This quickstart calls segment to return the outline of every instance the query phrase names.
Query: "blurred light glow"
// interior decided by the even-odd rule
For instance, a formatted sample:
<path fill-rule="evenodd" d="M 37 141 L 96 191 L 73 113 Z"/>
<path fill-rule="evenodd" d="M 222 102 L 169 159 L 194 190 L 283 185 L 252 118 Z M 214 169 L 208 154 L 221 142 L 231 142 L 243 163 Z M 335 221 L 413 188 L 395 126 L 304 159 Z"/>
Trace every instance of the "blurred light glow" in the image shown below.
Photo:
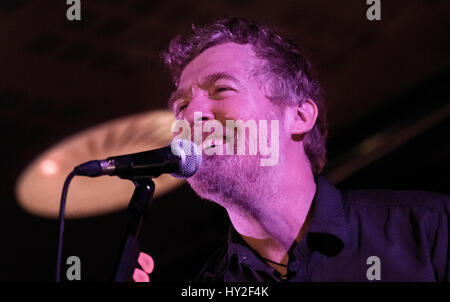
<path fill-rule="evenodd" d="M 53 146 L 35 159 L 26 167 L 17 180 L 15 188 L 16 199 L 20 206 L 29 213 L 46 218 L 58 218 L 61 192 L 65 179 L 74 167 L 89 160 L 106 158 L 110 156 L 139 152 L 162 147 L 168 145 L 172 139 L 171 125 L 175 119 L 172 112 L 164 110 L 150 111 L 109 121 L 76 134 L 65 139 Z M 76 218 L 96 216 L 126 209 L 134 189 L 132 182 L 115 177 L 103 176 L 97 178 L 75 177 L 71 183 L 67 198 L 66 211 L 66 218 Z M 155 179 L 155 199 L 183 183 L 182 181 L 166 174 Z"/>
<path fill-rule="evenodd" d="M 45 175 L 49 176 L 57 174 L 59 170 L 59 167 L 56 161 L 52 159 L 44 159 L 41 163 L 40 168 L 41 166 L 42 173 L 45 177 Z"/>

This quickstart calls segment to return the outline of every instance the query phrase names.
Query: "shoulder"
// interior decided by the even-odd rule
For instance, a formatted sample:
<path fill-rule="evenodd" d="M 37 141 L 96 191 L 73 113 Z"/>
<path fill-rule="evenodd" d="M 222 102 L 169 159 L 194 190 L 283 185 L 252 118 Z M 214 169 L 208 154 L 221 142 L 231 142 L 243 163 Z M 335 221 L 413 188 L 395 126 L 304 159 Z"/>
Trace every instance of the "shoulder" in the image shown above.
<path fill-rule="evenodd" d="M 342 191 L 343 204 L 349 207 L 391 208 L 393 207 L 414 208 L 421 208 L 439 212 L 450 210 L 450 197 L 446 195 L 438 193 L 425 191 L 412 191 L 390 190 L 353 190 L 349 191 Z"/>
<path fill-rule="evenodd" d="M 224 281 L 224 274 L 227 264 L 227 244 L 214 252 L 198 274 L 195 281 L 204 282 L 219 282 Z"/>
<path fill-rule="evenodd" d="M 349 223 L 353 228 L 358 230 L 356 234 L 370 238 L 380 246 L 386 246 L 384 243 L 394 240 L 398 246 L 403 242 L 408 249 L 412 246 L 418 248 L 423 244 L 431 251 L 434 246 L 444 246 L 448 239 L 450 206 L 450 197 L 443 194 L 424 191 L 367 190 L 342 191 L 342 200 Z"/>
<path fill-rule="evenodd" d="M 410 227 L 414 226 L 414 230 L 421 228 L 430 236 L 438 229 L 439 225 L 448 224 L 450 211 L 450 197 L 439 193 L 423 191 L 378 190 L 352 190 L 352 191 L 342 191 L 342 199 L 346 214 L 350 221 L 361 221 L 368 227 L 386 229 L 389 225 L 392 230 L 400 230 L 402 225 Z"/>

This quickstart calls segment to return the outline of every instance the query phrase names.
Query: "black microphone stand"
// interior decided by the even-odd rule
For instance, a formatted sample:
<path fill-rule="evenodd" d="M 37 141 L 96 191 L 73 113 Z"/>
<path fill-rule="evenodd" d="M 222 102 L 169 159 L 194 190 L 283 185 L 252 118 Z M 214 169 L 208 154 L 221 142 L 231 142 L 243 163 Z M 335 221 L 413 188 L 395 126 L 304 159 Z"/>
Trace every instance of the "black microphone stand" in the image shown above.
<path fill-rule="evenodd" d="M 149 206 L 155 190 L 155 185 L 151 177 L 146 176 L 144 177 L 135 177 L 123 178 L 131 180 L 134 184 L 136 186 L 128 207 L 129 219 L 122 246 L 122 252 L 114 279 L 114 282 L 131 282 L 134 271 L 137 265 L 140 250 L 138 240 L 140 230 L 144 219 L 149 213 Z"/>

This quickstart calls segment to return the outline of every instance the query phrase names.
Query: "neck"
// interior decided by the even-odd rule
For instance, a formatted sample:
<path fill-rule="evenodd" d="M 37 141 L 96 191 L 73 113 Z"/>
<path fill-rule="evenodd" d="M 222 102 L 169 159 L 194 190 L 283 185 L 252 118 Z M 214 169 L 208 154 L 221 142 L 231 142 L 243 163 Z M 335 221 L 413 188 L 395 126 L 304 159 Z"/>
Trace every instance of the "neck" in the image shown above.
<path fill-rule="evenodd" d="M 241 208 L 229 207 L 227 209 L 230 219 L 235 229 L 248 244 L 262 257 L 283 264 L 287 264 L 288 260 L 288 251 L 294 243 L 300 241 L 308 225 L 308 215 L 311 204 L 315 194 L 316 188 L 313 175 L 309 169 L 299 169 L 307 173 L 299 174 L 297 169 L 296 175 L 289 175 L 289 173 L 280 173 L 287 178 L 272 181 L 272 190 L 268 189 L 265 183 L 264 196 L 258 196 L 258 200 L 252 203 L 257 202 L 258 206 L 257 211 L 248 211 Z M 280 271 L 284 271 L 283 267 L 268 264 Z M 253 188 L 253 191 L 260 191 L 259 188 Z M 271 191 L 274 194 L 266 194 Z"/>

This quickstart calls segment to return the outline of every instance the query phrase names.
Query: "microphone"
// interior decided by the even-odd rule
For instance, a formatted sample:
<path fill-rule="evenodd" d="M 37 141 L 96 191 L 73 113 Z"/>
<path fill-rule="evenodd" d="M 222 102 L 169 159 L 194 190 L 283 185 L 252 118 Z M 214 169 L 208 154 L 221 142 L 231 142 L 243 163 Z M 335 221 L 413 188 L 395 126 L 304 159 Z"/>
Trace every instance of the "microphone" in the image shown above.
<path fill-rule="evenodd" d="M 200 148 L 194 143 L 188 140 L 177 139 L 172 141 L 171 145 L 161 148 L 137 153 L 110 157 L 103 160 L 92 160 L 75 167 L 74 171 L 76 175 L 95 177 L 103 175 L 118 176 L 122 178 L 129 179 L 135 177 L 151 177 L 155 178 L 164 173 L 169 173 L 176 178 L 183 179 L 190 177 L 195 174 L 202 162 L 202 158 Z"/>

